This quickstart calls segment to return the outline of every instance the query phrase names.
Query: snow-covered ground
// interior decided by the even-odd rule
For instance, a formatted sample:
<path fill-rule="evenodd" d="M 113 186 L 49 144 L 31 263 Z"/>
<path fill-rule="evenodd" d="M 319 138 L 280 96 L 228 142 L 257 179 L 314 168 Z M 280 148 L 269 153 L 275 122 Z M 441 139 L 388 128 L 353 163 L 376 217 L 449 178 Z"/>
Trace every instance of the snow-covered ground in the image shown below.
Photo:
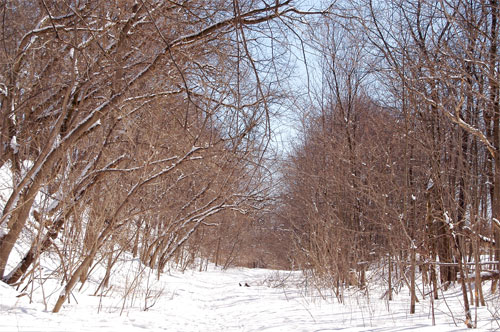
<path fill-rule="evenodd" d="M 375 332 L 394 331 L 467 331 L 460 308 L 461 298 L 458 286 L 446 292 L 446 299 L 435 302 L 436 325 L 432 326 L 430 297 L 420 298 L 415 315 L 408 314 L 408 291 L 402 288 L 393 302 L 379 299 L 384 290 L 371 289 L 367 295 L 355 289 L 348 290 L 343 304 L 331 298 L 321 298 L 311 289 L 307 290 L 298 272 L 275 271 L 260 269 L 231 269 L 224 271 L 209 265 L 208 271 L 189 270 L 183 273 L 175 270 L 164 274 L 158 282 L 154 275 L 143 274 L 138 278 L 131 264 L 116 269 L 113 286 L 100 296 L 94 296 L 97 284 L 89 280 L 80 291 L 77 286 L 74 295 L 58 314 L 52 314 L 50 310 L 60 290 L 54 290 L 55 285 L 47 281 L 44 286 L 33 289 L 29 287 L 21 294 L 0 281 L 0 331 L 164 331 L 371 331 Z M 491 317 L 499 302 L 489 295 L 489 307 L 478 308 L 478 331 L 488 331 L 500 329 L 499 323 Z M 32 289 L 37 296 L 30 304 L 29 295 Z M 474 307 L 473 316 L 477 313 Z"/>

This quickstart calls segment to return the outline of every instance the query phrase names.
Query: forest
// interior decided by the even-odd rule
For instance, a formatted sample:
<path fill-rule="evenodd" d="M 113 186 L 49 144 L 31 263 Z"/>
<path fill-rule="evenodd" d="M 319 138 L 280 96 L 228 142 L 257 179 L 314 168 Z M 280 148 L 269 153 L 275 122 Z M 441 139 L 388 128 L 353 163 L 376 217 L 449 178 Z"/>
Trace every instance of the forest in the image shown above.
<path fill-rule="evenodd" d="M 448 287 L 459 285 L 465 325 L 473 327 L 472 307 L 485 306 L 485 295 L 499 293 L 500 259 L 500 5 L 498 0 L 345 0 L 316 1 L 288 0 L 129 0 L 117 1 L 75 0 L 5 0 L 0 3 L 0 280 L 21 289 L 42 281 L 37 276 L 45 259 L 57 263 L 50 276 L 63 288 L 50 311 L 59 312 L 75 288 L 82 287 L 99 265 L 106 269 L 95 292 L 106 290 L 119 261 L 127 254 L 155 272 L 158 278 L 173 265 L 182 270 L 194 264 L 202 271 L 209 263 L 224 268 L 235 266 L 300 271 L 319 288 L 327 288 L 341 302 L 348 287 L 366 288 L 374 269 L 383 277 L 388 301 L 399 283 L 408 289 L 409 314 L 419 300 L 418 282 L 436 301 Z"/>

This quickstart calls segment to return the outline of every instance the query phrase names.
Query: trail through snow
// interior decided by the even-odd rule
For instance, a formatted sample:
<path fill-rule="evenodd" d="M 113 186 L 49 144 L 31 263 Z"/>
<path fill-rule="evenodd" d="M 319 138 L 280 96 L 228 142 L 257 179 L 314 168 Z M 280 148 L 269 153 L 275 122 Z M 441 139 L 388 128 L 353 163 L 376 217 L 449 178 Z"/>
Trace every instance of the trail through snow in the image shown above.
<path fill-rule="evenodd" d="M 59 314 L 53 314 L 45 310 L 44 303 L 29 303 L 28 296 L 15 297 L 20 293 L 0 282 L 0 331 L 83 331 L 87 332 L 106 331 L 270 331 L 361 331 L 384 332 L 407 331 L 468 331 L 461 320 L 459 292 L 450 292 L 446 301 L 436 302 L 436 326 L 432 326 L 429 299 L 421 299 L 416 315 L 408 315 L 407 294 L 402 289 L 400 298 L 390 303 L 380 299 L 376 291 L 372 291 L 372 297 L 353 292 L 342 305 L 335 300 L 312 296 L 313 292 L 304 295 L 304 285 L 298 285 L 301 280 L 298 273 L 280 272 L 258 269 L 232 269 L 224 271 L 213 268 L 206 272 L 188 271 L 184 273 L 176 271 L 164 275 L 159 281 L 150 282 L 151 287 L 155 289 L 149 303 L 154 302 L 154 295 L 163 292 L 152 307 L 144 311 L 146 288 L 139 288 L 125 296 L 130 279 L 125 278 L 104 296 L 93 296 L 96 285 L 89 282 L 87 287 L 71 298 L 71 303 L 65 305 Z M 476 331 L 490 331 L 500 327 L 497 322 L 491 319 L 491 312 L 486 308 L 479 308 L 480 325 Z M 47 285 L 45 291 L 48 303 L 47 309 L 51 309 L 50 304 L 55 301 L 56 291 L 51 296 Z M 246 281 L 251 287 L 238 286 Z M 452 307 L 453 315 L 448 306 Z"/>

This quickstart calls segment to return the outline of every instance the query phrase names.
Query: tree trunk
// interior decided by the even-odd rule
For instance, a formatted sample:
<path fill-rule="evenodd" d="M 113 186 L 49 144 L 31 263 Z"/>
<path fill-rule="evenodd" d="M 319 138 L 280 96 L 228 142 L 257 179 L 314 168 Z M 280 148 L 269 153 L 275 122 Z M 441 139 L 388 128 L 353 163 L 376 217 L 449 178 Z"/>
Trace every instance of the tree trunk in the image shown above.
<path fill-rule="evenodd" d="M 412 247 L 410 253 L 411 257 L 410 276 L 410 297 L 411 295 L 410 301 L 411 299 L 410 306 L 410 314 L 414 314 L 415 313 L 416 301 L 416 284 L 415 280 L 416 266 L 416 252 L 415 248 Z"/>
<path fill-rule="evenodd" d="M 459 241 L 455 235 L 453 235 L 455 246 L 457 250 L 458 256 L 457 258 L 458 262 L 458 267 L 461 281 L 461 285 L 464 304 L 465 318 L 465 323 L 468 328 L 472 328 L 472 321 L 469 302 L 467 292 L 466 282 L 467 278 L 465 276 L 463 264 L 463 256 L 462 251 L 459 245 Z"/>
<path fill-rule="evenodd" d="M 25 274 L 28 269 L 33 263 L 37 256 L 46 251 L 51 245 L 53 240 L 57 238 L 59 231 L 64 223 L 65 218 L 60 217 L 54 224 L 45 236 L 40 245 L 33 243 L 30 249 L 13 271 L 10 272 L 4 279 L 5 282 L 11 285 L 15 283 Z"/>
<path fill-rule="evenodd" d="M 391 301 L 393 300 L 392 291 L 392 259 L 390 254 L 388 257 L 388 300 Z"/>
<path fill-rule="evenodd" d="M 435 300 L 437 300 L 439 299 L 437 278 L 436 266 L 435 264 L 431 264 L 431 281 L 434 295 L 433 293 L 433 295 Z M 434 257 L 434 261 L 436 259 L 435 255 Z"/>
<path fill-rule="evenodd" d="M 35 193 L 31 192 L 33 191 L 29 189 L 27 195 L 23 195 L 20 197 L 20 201 L 18 205 L 18 210 L 14 212 L 11 217 L 12 222 L 13 223 L 9 222 L 10 226 L 9 232 L 0 239 L 0 279 L 3 279 L 4 277 L 6 265 L 11 252 L 21 233 L 25 225 L 29 215 L 30 210 L 35 198 Z"/>

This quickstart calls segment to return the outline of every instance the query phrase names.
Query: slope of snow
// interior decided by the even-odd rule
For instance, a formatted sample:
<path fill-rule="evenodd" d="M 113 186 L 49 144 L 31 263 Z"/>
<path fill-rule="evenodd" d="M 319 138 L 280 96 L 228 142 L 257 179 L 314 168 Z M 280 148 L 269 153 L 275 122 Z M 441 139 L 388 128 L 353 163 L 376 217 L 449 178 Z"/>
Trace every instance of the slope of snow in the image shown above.
<path fill-rule="evenodd" d="M 420 299 L 415 316 L 408 314 L 408 292 L 402 289 L 394 301 L 388 302 L 379 298 L 383 290 L 370 290 L 367 296 L 354 289 L 349 290 L 344 302 L 340 304 L 337 300 L 323 299 L 310 290 L 306 294 L 298 272 L 281 272 L 259 269 L 232 269 L 224 271 L 211 267 L 207 272 L 189 271 L 183 273 L 176 271 L 163 275 L 159 281 L 152 275 L 145 273 L 138 279 L 124 269 L 117 270 L 118 281 L 101 296 L 93 296 L 97 285 L 90 281 L 66 303 L 59 314 L 49 313 L 57 293 L 48 282 L 34 291 L 39 302 L 29 303 L 29 286 L 21 296 L 12 288 L 0 282 L 0 331 L 147 331 L 372 331 L 376 332 L 403 331 L 466 331 L 461 312 L 459 287 L 446 292 L 446 301 L 440 300 L 435 303 L 436 325 L 432 327 L 430 298 Z M 477 331 L 489 331 L 500 328 L 499 323 L 492 318 L 492 302 L 490 298 L 489 308 L 484 307 L 477 310 L 479 322 Z M 47 303 L 47 308 L 40 295 L 43 289 Z M 251 287 L 238 286 L 246 281 Z M 139 286 L 131 288 L 136 281 Z M 477 313 L 473 308 L 473 317 Z"/>

